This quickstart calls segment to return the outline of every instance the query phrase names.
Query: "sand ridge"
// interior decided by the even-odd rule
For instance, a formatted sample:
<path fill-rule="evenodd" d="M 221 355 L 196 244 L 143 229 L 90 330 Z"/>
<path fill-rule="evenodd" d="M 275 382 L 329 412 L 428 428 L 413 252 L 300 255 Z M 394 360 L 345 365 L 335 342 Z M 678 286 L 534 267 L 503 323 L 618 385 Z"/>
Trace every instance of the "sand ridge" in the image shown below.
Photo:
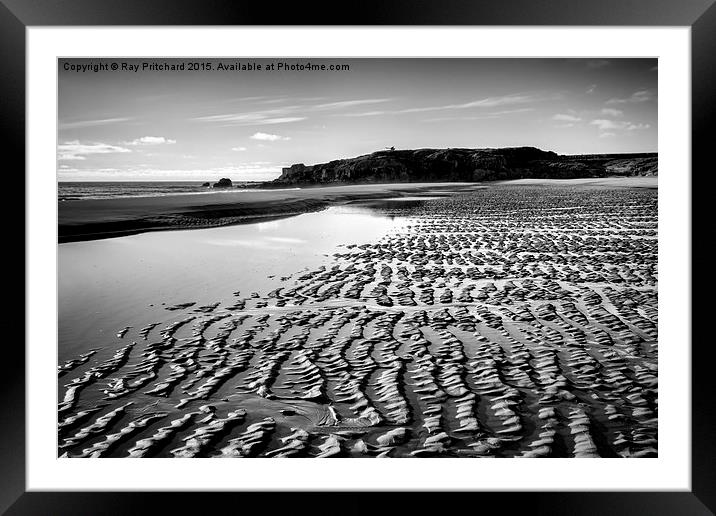
<path fill-rule="evenodd" d="M 155 323 L 135 330 L 127 320 L 117 325 L 113 357 L 100 361 L 90 352 L 58 366 L 66 386 L 59 408 L 60 454 L 69 457 L 398 457 L 431 456 L 478 457 L 648 457 L 657 456 L 657 190 L 599 185 L 499 185 L 393 207 L 394 214 L 411 218 L 407 229 L 374 242 L 345 246 L 333 254 L 330 264 L 286 277 L 281 288 L 242 296 L 241 284 L 226 286 L 235 292 L 235 304 L 196 306 L 192 300 L 162 308 Z"/>

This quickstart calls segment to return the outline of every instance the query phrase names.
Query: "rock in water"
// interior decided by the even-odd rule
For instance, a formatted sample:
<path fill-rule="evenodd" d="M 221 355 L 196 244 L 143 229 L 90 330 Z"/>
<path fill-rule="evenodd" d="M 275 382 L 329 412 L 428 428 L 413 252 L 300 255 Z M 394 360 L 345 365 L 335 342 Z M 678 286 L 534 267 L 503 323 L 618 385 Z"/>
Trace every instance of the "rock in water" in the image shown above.
<path fill-rule="evenodd" d="M 228 178 L 221 178 L 219 181 L 213 184 L 213 188 L 231 188 L 232 186 L 232 180 Z"/>

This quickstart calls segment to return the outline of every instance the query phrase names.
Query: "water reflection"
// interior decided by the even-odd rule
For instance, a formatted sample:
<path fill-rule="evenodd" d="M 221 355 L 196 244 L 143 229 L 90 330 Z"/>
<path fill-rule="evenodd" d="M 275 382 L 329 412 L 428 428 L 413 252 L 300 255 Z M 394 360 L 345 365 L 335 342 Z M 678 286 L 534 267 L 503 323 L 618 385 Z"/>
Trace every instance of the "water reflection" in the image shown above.
<path fill-rule="evenodd" d="M 234 291 L 247 295 L 254 291 L 266 293 L 284 283 L 282 279 L 303 270 L 329 264 L 331 255 L 345 245 L 372 242 L 405 226 L 409 219 L 388 208 L 392 202 L 334 207 L 323 211 L 251 224 L 196 230 L 155 232 L 110 239 L 62 244 L 58 248 L 59 330 L 60 360 L 102 343 L 101 339 L 112 338 L 123 320 L 145 325 L 158 319 L 156 312 L 166 306 L 193 301 L 202 304 L 232 302 Z M 407 207 L 411 201 L 391 204 Z"/>
<path fill-rule="evenodd" d="M 415 209 L 420 207 L 428 201 L 444 198 L 441 196 L 425 196 L 423 197 L 400 197 L 362 201 L 356 201 L 343 206 L 337 209 L 344 213 L 360 213 L 373 216 L 386 218 L 391 220 L 410 216 Z"/>

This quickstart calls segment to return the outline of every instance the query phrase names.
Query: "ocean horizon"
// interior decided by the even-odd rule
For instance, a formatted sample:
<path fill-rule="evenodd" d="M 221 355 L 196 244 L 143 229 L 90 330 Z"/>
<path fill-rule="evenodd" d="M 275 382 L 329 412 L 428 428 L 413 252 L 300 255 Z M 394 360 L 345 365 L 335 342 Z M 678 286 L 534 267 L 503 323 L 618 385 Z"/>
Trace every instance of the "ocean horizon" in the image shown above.
<path fill-rule="evenodd" d="M 58 201 L 123 198 L 140 197 L 156 197 L 170 195 L 182 195 L 235 192 L 239 193 L 248 191 L 242 188 L 221 188 L 215 189 L 201 185 L 208 181 L 59 181 L 58 186 Z M 237 187 L 260 183 L 250 181 L 235 181 L 233 186 Z M 258 191 L 254 187 L 250 191 Z"/>

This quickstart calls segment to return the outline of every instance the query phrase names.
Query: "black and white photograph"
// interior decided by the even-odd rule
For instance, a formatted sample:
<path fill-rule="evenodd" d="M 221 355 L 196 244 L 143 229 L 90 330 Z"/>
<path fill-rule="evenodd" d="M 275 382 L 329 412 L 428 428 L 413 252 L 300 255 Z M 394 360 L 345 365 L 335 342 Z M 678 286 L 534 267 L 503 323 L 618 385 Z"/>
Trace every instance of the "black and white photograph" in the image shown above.
<path fill-rule="evenodd" d="M 73 458 L 658 458 L 658 58 L 93 58 L 57 59 L 57 458 Z"/>

